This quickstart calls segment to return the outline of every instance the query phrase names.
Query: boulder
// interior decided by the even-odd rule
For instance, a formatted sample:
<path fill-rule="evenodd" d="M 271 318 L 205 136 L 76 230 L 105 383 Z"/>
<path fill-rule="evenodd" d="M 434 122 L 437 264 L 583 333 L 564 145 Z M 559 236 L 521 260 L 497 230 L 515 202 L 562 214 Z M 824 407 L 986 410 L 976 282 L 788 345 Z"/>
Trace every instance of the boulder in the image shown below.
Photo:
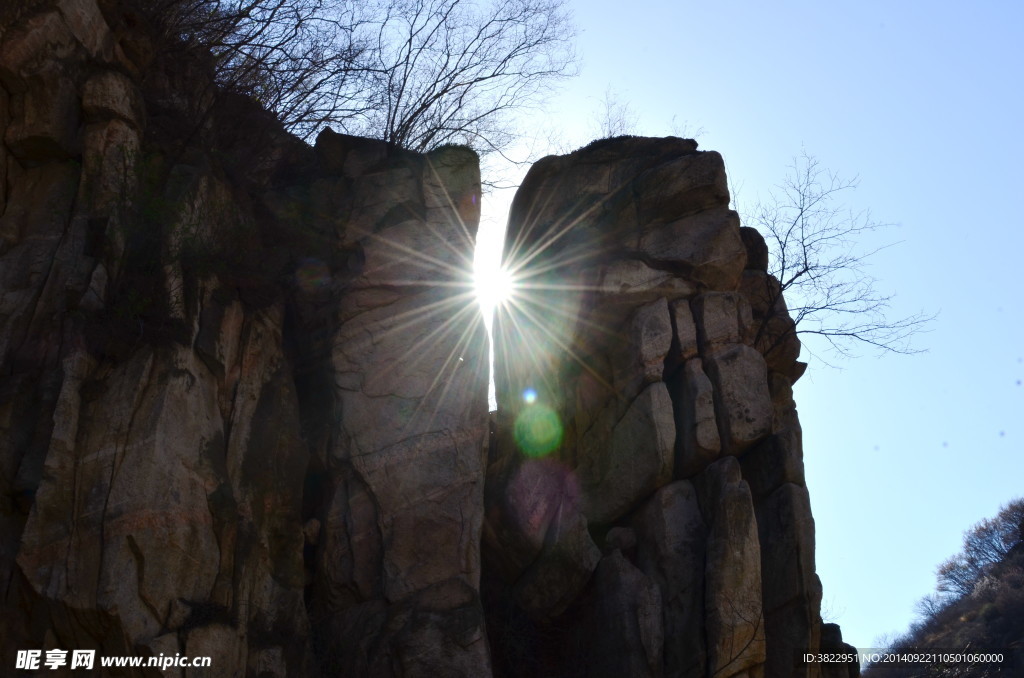
<path fill-rule="evenodd" d="M 676 418 L 680 426 L 677 437 L 675 476 L 685 478 L 690 477 L 702 470 L 719 456 L 722 446 L 715 414 L 714 393 L 711 381 L 704 372 L 700 359 L 691 359 L 686 362 L 683 370 L 680 393 L 676 398 L 677 413 Z"/>
<path fill-rule="evenodd" d="M 512 591 L 515 601 L 531 616 L 538 619 L 548 619 L 556 617 L 565 611 L 577 598 L 590 579 L 601 558 L 601 552 L 590 537 L 585 517 L 577 511 L 568 508 L 555 514 L 547 530 L 544 547 L 537 558 L 514 584 Z"/>
<path fill-rule="evenodd" d="M 827 652 L 856 655 L 858 649 L 843 641 L 839 625 L 832 623 L 830 624 L 822 624 L 821 631 L 821 650 Z M 836 664 L 822 665 L 822 678 L 857 678 L 860 674 L 859 660 L 845 664 Z"/>
<path fill-rule="evenodd" d="M 695 488 L 690 481 L 677 481 L 662 488 L 636 513 L 632 520 L 637 542 L 637 566 L 658 585 L 663 603 L 664 635 L 664 676 L 705 675 L 706 662 L 704 592 L 707 528 L 702 517 Z"/>
<path fill-rule="evenodd" d="M 314 147 L 321 167 L 325 173 L 333 175 L 340 174 L 352 178 L 370 174 L 387 165 L 388 147 L 384 141 L 361 138 L 335 132 L 326 126 L 317 136 Z"/>
<path fill-rule="evenodd" d="M 596 524 L 607 524 L 622 516 L 657 489 L 671 480 L 674 454 L 675 430 L 671 401 L 664 383 L 657 382 L 648 386 L 633 402 L 623 417 L 612 429 L 610 439 L 606 439 L 594 429 L 583 437 L 582 448 L 588 451 L 586 456 L 580 459 L 579 474 L 584 496 L 584 512 L 589 522 Z"/>
<path fill-rule="evenodd" d="M 37 594 L 72 607 L 116 612 L 128 637 L 155 637 L 163 624 L 162 613 L 177 599 L 204 600 L 213 588 L 220 559 L 215 522 L 208 507 L 207 496 L 222 480 L 208 455 L 222 453 L 223 435 L 214 391 L 200 379 L 205 369 L 191 362 L 189 354 L 180 350 L 170 356 L 147 353 L 111 373 L 83 400 L 79 385 L 89 372 L 71 371 L 61 403 L 68 431 L 55 437 L 46 458 L 44 476 L 23 535 L 17 564 Z M 100 430 L 89 423 L 101 419 L 109 424 Z M 72 557 L 54 557 L 58 553 L 71 553 Z M 191 422 L 184 430 L 181 421 Z"/>
<path fill-rule="evenodd" d="M 774 434 L 752 447 L 742 456 L 741 461 L 744 479 L 748 482 L 755 500 L 759 502 L 773 492 L 785 484 L 804 485 L 804 469 L 799 434 L 791 435 L 788 431 L 781 434 Z"/>
<path fill-rule="evenodd" d="M 119 118 L 87 125 L 84 134 L 84 144 L 80 208 L 87 212 L 92 220 L 108 219 L 120 210 L 126 210 L 135 198 L 137 179 L 135 164 L 138 160 L 141 140 L 140 133 L 128 123 Z"/>
<path fill-rule="evenodd" d="M 82 94 L 82 109 L 88 122 L 101 122 L 111 118 L 118 118 L 130 124 L 137 129 L 142 128 L 144 121 L 144 111 L 140 93 L 136 85 L 124 74 L 111 70 L 97 72 L 85 82 Z"/>
<path fill-rule="evenodd" d="M 677 352 L 671 356 L 671 361 L 674 365 L 678 365 L 685 361 L 697 356 L 699 347 L 697 330 L 689 302 L 683 299 L 670 302 L 670 311 L 673 324 L 674 336 Z"/>
<path fill-rule="evenodd" d="M 652 268 L 640 260 L 634 259 L 615 260 L 604 267 L 600 271 L 597 293 L 612 303 L 623 303 L 633 306 L 651 302 L 661 297 L 671 300 L 688 297 L 694 293 L 695 289 L 693 284 L 669 271 Z"/>
<path fill-rule="evenodd" d="M 745 342 L 752 324 L 751 310 L 747 301 L 741 294 L 732 292 L 706 292 L 694 298 L 691 303 L 702 350 L 707 353 L 731 344 L 741 344 Z"/>
<path fill-rule="evenodd" d="M 757 530 L 758 526 L 748 486 L 742 479 L 739 465 L 735 457 L 725 457 L 707 468 L 699 478 L 701 512 L 708 526 L 705 568 L 705 614 L 709 675 L 735 676 L 745 671 L 754 671 L 765 662 L 764 608 L 762 604 L 761 555 Z"/>
<path fill-rule="evenodd" d="M 378 513 L 373 496 L 366 484 L 351 470 L 341 474 L 325 515 L 318 539 L 316 577 L 311 584 L 312 597 L 311 608 L 314 617 L 320 617 L 334 610 L 344 610 L 365 601 L 373 599 L 382 586 L 382 547 Z"/>
<path fill-rule="evenodd" d="M 814 522 L 811 514 L 809 497 L 806 488 L 787 482 L 756 505 L 759 536 L 761 547 L 763 602 L 766 610 L 771 611 L 802 597 L 813 599 L 813 592 L 816 587 L 814 551 Z M 802 605 L 810 609 L 814 613 L 813 606 Z"/>
<path fill-rule="evenodd" d="M 81 155 L 80 112 L 80 99 L 75 83 L 71 78 L 57 63 L 51 62 L 27 78 L 27 90 L 15 96 L 22 113 L 9 122 L 3 138 L 7 148 L 26 167 L 38 166 L 49 162 L 69 160 Z"/>
<path fill-rule="evenodd" d="M 503 473 L 499 463 L 488 469 L 488 489 L 500 488 L 500 494 L 491 494 L 484 535 L 484 545 L 491 548 L 492 567 L 507 581 L 514 581 L 537 557 L 544 547 L 551 523 L 556 517 L 579 513 L 581 498 L 578 482 L 572 472 L 553 459 L 517 459 L 511 463 L 514 467 L 507 475 Z"/>
<path fill-rule="evenodd" d="M 752 330 L 753 344 L 764 357 L 770 369 L 788 375 L 793 373 L 795 362 L 800 353 L 800 344 L 796 331 L 796 325 L 790 316 L 778 281 L 775 277 L 760 271 L 748 270 L 743 273 L 740 285 L 740 291 L 750 304 L 752 315 Z"/>
<path fill-rule="evenodd" d="M 485 337 L 473 301 L 452 286 L 469 251 L 478 216 L 479 172 L 473 153 L 457 149 L 425 157 L 400 153 L 381 159 L 369 148 L 324 133 L 318 143 L 318 153 L 344 176 L 366 166 L 368 173 L 351 178 L 352 210 L 339 238 L 341 246 L 360 253 L 363 261 L 339 308 L 326 366 L 332 375 L 335 410 L 327 413 L 332 431 L 326 462 L 335 480 L 344 482 L 344 495 L 335 497 L 339 511 L 326 523 L 329 545 L 339 552 L 323 551 L 313 585 L 333 595 L 318 614 L 334 620 L 349 606 L 366 606 L 376 600 L 386 603 L 372 618 L 391 617 L 378 633 L 364 669 L 374 675 L 419 675 L 427 666 L 450 675 L 488 675 L 479 599 L 480 539 L 483 522 L 484 446 L 487 434 Z M 363 666 L 357 652 L 364 630 L 339 621 L 338 636 L 326 642 L 339 643 L 346 655 L 335 658 L 340 665 Z M 386 662 L 381 652 L 396 657 L 399 665 L 385 669 L 374 662 Z M 341 564 L 342 571 L 332 571 L 331 563 Z"/>
<path fill-rule="evenodd" d="M 701 212 L 665 223 L 645 226 L 637 248 L 645 256 L 657 263 L 686 271 L 687 276 L 711 289 L 730 291 L 738 287 L 745 262 L 745 252 L 739 233 L 739 217 L 734 211 L 722 208 Z"/>
<path fill-rule="evenodd" d="M 738 454 L 770 433 L 773 413 L 767 382 L 767 371 L 763 358 L 756 350 L 744 345 L 732 345 L 705 356 L 704 365 L 713 384 L 716 410 L 722 441 L 723 450 L 731 454 Z"/>
<path fill-rule="evenodd" d="M 660 590 L 645 574 L 631 564 L 621 552 L 616 551 L 602 559 L 596 569 L 585 601 L 581 604 L 578 646 L 583 648 L 579 662 L 586 675 L 595 678 L 612 678 L 626 676 L 641 678 L 660 676 L 665 638 L 662 615 L 663 602 Z"/>
<path fill-rule="evenodd" d="M 662 298 L 649 305 L 640 308 L 634 316 L 632 323 L 632 349 L 635 345 L 635 351 L 638 356 L 643 376 L 645 382 L 650 383 L 662 381 L 665 359 L 671 345 L 673 333 L 666 300 Z"/>
<path fill-rule="evenodd" d="M 740 235 L 747 253 L 747 263 L 746 270 L 763 272 L 767 272 L 769 261 L 769 252 L 768 247 L 762 235 L 754 228 L 744 226 L 740 230 Z"/>
<path fill-rule="evenodd" d="M 113 37 L 98 3 L 94 2 L 82 2 L 78 0 L 57 0 L 56 5 L 64 22 L 75 37 L 91 57 L 101 62 L 109 61 L 112 56 Z"/>
<path fill-rule="evenodd" d="M 637 203 L 638 219 L 641 225 L 659 221 L 673 220 L 707 210 L 728 206 L 730 200 L 723 159 L 717 152 L 709 151 L 677 156 L 640 174 L 634 182 L 634 193 L 638 196 Z"/>
<path fill-rule="evenodd" d="M 603 552 L 606 556 L 616 551 L 631 552 L 636 546 L 636 536 L 635 532 L 632 528 L 624 527 L 615 527 L 606 532 Z"/>
<path fill-rule="evenodd" d="M 510 217 L 505 263 L 519 268 L 532 284 L 521 293 L 528 312 L 509 306 L 499 317 L 495 356 L 498 413 L 487 493 L 495 518 L 488 518 L 485 571 L 497 573 L 495 598 L 534 617 L 527 633 L 507 643 L 500 633 L 491 638 L 504 673 L 513 676 L 554 673 L 762 678 L 790 673 L 784 662 L 798 650 L 817 647 L 819 588 L 810 554 L 813 531 L 804 502 L 802 447 L 791 385 L 801 372 L 793 326 L 768 269 L 768 250 L 763 238 L 728 209 L 729 196 L 721 159 L 678 140 L 617 138 L 598 141 L 567 156 L 545 158 L 531 169 L 516 196 Z M 521 413 L 540 406 L 548 409 L 555 442 L 543 449 L 554 472 L 533 482 L 536 495 L 525 501 L 517 480 L 514 438 Z M 654 584 L 661 602 L 662 652 L 655 660 L 635 623 L 646 580 Z M 551 528 L 559 515 L 568 515 L 576 535 L 560 548 L 573 555 L 552 561 Z M 585 587 L 590 540 L 582 538 L 584 527 L 605 552 Z M 515 634 L 517 613 L 495 612 L 495 628 Z M 508 660 L 537 645 L 533 663 Z M 565 502 L 577 487 L 581 503 Z M 599 616 L 608 628 L 590 625 Z M 521 515 L 522 529 L 508 515 Z M 520 508 L 510 512 L 511 495 Z"/>
<path fill-rule="evenodd" d="M 80 173 L 75 163 L 52 163 L 29 169 L 19 176 L 11 187 L 6 210 L 0 219 L 0 253 L 4 253 L 16 244 L 26 240 L 30 241 L 20 252 L 12 253 L 6 258 L 9 268 L 1 274 L 6 284 L 4 289 L 9 292 L 19 289 L 19 283 L 31 279 L 29 271 L 41 274 L 47 261 L 52 255 L 62 233 L 79 187 Z M 24 263 L 18 266 L 12 262 L 20 259 Z M 39 250 L 45 247 L 45 253 Z"/>

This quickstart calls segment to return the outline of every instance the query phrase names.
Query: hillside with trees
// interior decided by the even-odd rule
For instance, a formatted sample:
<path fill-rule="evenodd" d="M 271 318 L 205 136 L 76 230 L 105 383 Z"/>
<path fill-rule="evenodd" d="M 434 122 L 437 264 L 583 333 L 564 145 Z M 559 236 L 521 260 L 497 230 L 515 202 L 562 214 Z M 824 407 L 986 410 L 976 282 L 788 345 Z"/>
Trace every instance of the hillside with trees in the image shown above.
<path fill-rule="evenodd" d="M 977 653 L 1001 652 L 1006 656 L 1003 665 L 983 664 L 956 667 L 877 665 L 868 667 L 864 675 L 873 678 L 899 678 L 915 676 L 960 676 L 973 678 L 1019 675 L 1024 667 L 1024 497 L 1006 504 L 995 517 L 981 521 L 965 532 L 962 550 L 938 566 L 936 591 L 918 602 L 919 620 L 889 645 L 893 652 L 935 650 Z"/>

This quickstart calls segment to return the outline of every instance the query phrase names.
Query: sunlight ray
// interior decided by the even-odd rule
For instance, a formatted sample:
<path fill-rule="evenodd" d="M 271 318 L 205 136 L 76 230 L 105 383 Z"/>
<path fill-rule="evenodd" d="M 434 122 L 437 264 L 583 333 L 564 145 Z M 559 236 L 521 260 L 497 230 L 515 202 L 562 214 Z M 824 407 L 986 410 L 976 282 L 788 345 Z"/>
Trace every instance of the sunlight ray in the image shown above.
<path fill-rule="evenodd" d="M 413 418 L 419 413 L 428 399 L 427 396 L 433 393 L 438 383 L 449 371 L 449 365 L 454 365 L 456 358 L 460 361 L 464 360 L 462 356 L 471 346 L 473 335 L 477 333 L 482 321 L 481 316 L 476 316 L 463 330 L 457 342 L 449 353 L 429 387 L 426 393 L 417 406 Z M 445 379 L 445 383 L 438 397 L 429 399 L 434 402 L 433 409 L 427 421 L 427 428 L 430 428 L 448 393 L 455 383 L 456 379 Z"/>
<path fill-rule="evenodd" d="M 356 349 L 366 349 L 384 338 L 421 326 L 429 322 L 429 317 L 435 313 L 422 313 L 405 321 L 399 325 L 374 328 L 379 331 L 375 333 L 372 328 L 363 328 L 371 336 L 363 341 L 355 342 L 349 339 L 346 346 Z M 452 324 L 459 315 L 475 311 L 471 302 L 455 303 L 450 302 L 446 305 L 458 306 L 460 309 L 427 335 L 419 339 L 404 352 L 409 352 L 422 348 L 424 344 L 432 339 L 446 327 Z M 382 374 L 386 374 L 400 366 L 396 363 L 392 363 L 383 369 Z M 408 311 L 405 315 L 411 315 L 414 311 Z M 445 315 L 436 310 L 438 315 Z"/>
<path fill-rule="evenodd" d="M 581 315 L 575 317 L 576 322 L 587 328 L 592 329 L 606 336 L 615 336 L 616 331 L 603 324 L 599 323 Z M 516 301 L 521 305 L 528 302 L 542 309 L 550 308 L 537 301 L 528 299 L 525 295 L 521 295 Z"/>
<path fill-rule="evenodd" d="M 555 197 L 555 191 L 549 191 L 541 204 L 534 202 L 528 207 L 527 212 L 522 221 L 526 227 L 516 232 L 513 240 L 507 249 L 507 254 L 509 259 L 513 259 L 518 257 L 520 251 L 525 245 L 537 222 L 537 215 L 547 212 L 551 202 Z M 509 215 L 509 222 L 511 222 L 512 212 L 516 207 L 514 200 Z"/>
<path fill-rule="evenodd" d="M 519 243 L 525 242 L 525 237 L 534 231 L 534 226 L 529 225 L 517 234 L 517 246 L 509 251 L 509 259 L 515 259 L 519 267 L 523 267 L 560 240 L 586 218 L 590 216 L 612 198 L 618 195 L 628 184 L 624 183 L 600 199 L 595 201 L 581 214 L 561 226 L 553 225 L 552 232 L 539 242 L 530 250 L 524 253 L 522 257 L 518 256 L 520 247 Z M 585 199 L 581 196 L 578 207 Z"/>
<path fill-rule="evenodd" d="M 543 263 L 532 263 L 516 262 L 508 267 L 514 275 L 521 275 L 528 278 L 535 277 L 551 271 L 557 271 L 571 265 L 595 260 L 600 256 L 601 252 L 595 249 L 585 251 L 573 252 L 560 252 Z M 527 271 L 529 273 L 521 273 Z"/>
<path fill-rule="evenodd" d="M 426 317 L 441 312 L 448 307 L 462 307 L 468 305 L 472 298 L 472 294 L 467 292 L 462 294 L 453 296 L 389 316 L 385 319 L 375 321 L 369 326 L 365 328 L 374 338 L 386 337 L 396 332 L 404 331 L 424 321 Z M 353 346 L 357 348 L 365 348 L 362 344 Z"/>
<path fill-rule="evenodd" d="M 475 304 L 468 303 L 461 305 L 460 309 L 452 316 L 448 318 L 427 334 L 419 339 L 405 351 L 409 354 L 414 354 L 424 347 L 427 343 L 436 339 L 443 339 L 450 333 L 455 330 L 457 325 L 463 322 L 462 318 L 468 314 L 479 315 L 478 309 L 475 308 Z M 393 366 L 388 368 L 393 370 Z"/>
<path fill-rule="evenodd" d="M 453 279 L 465 275 L 467 268 L 463 268 L 399 242 L 377 233 L 364 233 L 363 235 L 370 239 L 381 243 L 397 251 L 407 255 L 418 263 L 424 263 L 433 265 L 426 270 L 450 272 Z M 419 220 L 417 223 L 425 226 L 450 248 L 450 243 L 425 222 Z M 459 253 L 460 259 L 466 260 L 471 268 L 472 261 L 466 257 L 464 253 Z M 409 265 L 408 261 L 387 262 L 390 266 L 400 264 Z"/>
<path fill-rule="evenodd" d="M 364 349 L 386 337 L 411 329 L 422 323 L 428 322 L 430 317 L 434 315 L 447 315 L 447 308 L 458 308 L 460 313 L 470 312 L 474 310 L 473 295 L 469 292 L 456 295 L 390 316 L 386 320 L 378 320 L 366 327 L 362 328 L 369 336 L 365 339 L 356 341 L 353 337 L 345 337 L 346 346 L 350 351 Z M 452 322 L 451 318 L 444 322 Z"/>
<path fill-rule="evenodd" d="M 531 330 L 525 326 L 524 321 L 520 318 L 518 310 L 523 301 L 520 297 L 513 297 L 499 309 L 501 318 L 506 321 L 496 323 L 502 331 L 500 338 L 504 341 L 501 346 L 507 356 L 511 355 L 511 347 L 517 335 L 519 339 L 518 345 L 524 348 L 528 356 L 534 363 L 536 369 L 540 374 L 546 370 L 537 353 L 532 342 L 528 340 Z M 512 364 L 512 360 L 505 360 L 506 368 Z M 495 353 L 499 348 L 495 341 Z M 511 378 L 511 373 L 507 373 L 507 377 Z"/>
<path fill-rule="evenodd" d="M 545 373 L 545 366 L 536 351 L 526 340 L 528 334 L 522 326 L 519 320 L 509 313 L 508 319 L 512 326 L 508 327 L 503 323 L 498 324 L 501 330 L 501 345 L 497 344 L 499 338 L 495 338 L 495 356 L 500 352 L 508 358 L 512 353 L 510 345 L 526 346 L 525 351 L 526 358 L 532 363 L 538 375 Z M 513 379 L 513 362 L 510 358 L 503 361 L 505 383 L 510 384 Z M 515 335 L 519 336 L 521 340 L 517 344 L 513 344 Z M 522 356 L 523 351 L 516 354 Z"/>
<path fill-rule="evenodd" d="M 420 338 L 404 351 L 404 356 L 416 356 L 428 343 L 436 340 L 439 341 L 445 338 L 451 333 L 457 330 L 459 325 L 466 322 L 460 319 L 469 314 L 476 314 L 471 325 L 475 326 L 479 317 L 475 304 L 467 303 L 461 305 L 459 310 L 424 336 Z M 381 375 L 387 375 L 402 365 L 402 361 L 396 360 L 381 371 Z"/>
<path fill-rule="evenodd" d="M 597 382 L 609 389 L 612 394 L 617 393 L 613 385 L 609 383 L 585 361 L 581 358 L 575 350 L 553 331 L 538 317 L 530 312 L 524 306 L 520 305 L 516 309 L 534 323 L 539 330 L 549 337 L 552 342 L 560 348 L 584 369 L 594 377 Z"/>

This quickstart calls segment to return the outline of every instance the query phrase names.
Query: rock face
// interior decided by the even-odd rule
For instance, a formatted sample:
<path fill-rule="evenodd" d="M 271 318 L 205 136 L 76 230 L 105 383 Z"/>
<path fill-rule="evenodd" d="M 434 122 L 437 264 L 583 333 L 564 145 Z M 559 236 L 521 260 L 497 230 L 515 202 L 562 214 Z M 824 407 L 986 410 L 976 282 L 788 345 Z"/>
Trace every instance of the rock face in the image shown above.
<path fill-rule="evenodd" d="M 818 676 L 793 664 L 796 650 L 824 647 L 839 631 L 821 626 L 811 517 L 791 385 L 802 370 L 788 318 L 778 314 L 763 241 L 731 211 L 721 157 L 682 139 L 619 139 L 536 164 L 515 200 L 506 258 L 525 285 L 495 335 L 499 411 L 487 418 L 487 344 L 468 272 L 479 213 L 480 179 L 476 154 L 456 147 L 419 155 L 324 130 L 312 148 L 290 136 L 254 104 L 217 91 L 202 56 L 166 52 L 130 5 L 113 0 L 39 0 L 0 7 L 0 582 L 0 663 L 8 673 L 20 649 L 96 649 L 100 656 L 210 656 L 211 668 L 170 670 L 173 676 L 329 677 L 512 676 Z M 97 669 L 95 675 L 158 675 L 153 669 Z"/>
<path fill-rule="evenodd" d="M 476 154 L 457 147 L 424 156 L 393 152 L 380 143 L 323 132 L 314 150 L 290 138 L 244 101 L 195 118 L 185 84 L 202 92 L 203 68 L 161 61 L 153 49 L 138 49 L 146 34 L 126 32 L 136 17 L 126 4 L 63 0 L 5 10 L 0 37 L 0 380 L 0 579 L 4 584 L 2 673 L 13 670 L 16 648 L 98 649 L 101 655 L 209 655 L 208 676 L 420 675 L 483 676 L 489 663 L 479 592 L 484 450 L 487 436 L 487 348 L 467 269 L 479 214 L 479 172 Z M 175 131 L 192 125 L 193 138 Z"/>
<path fill-rule="evenodd" d="M 814 530 L 803 473 L 800 433 L 790 386 L 802 370 L 785 322 L 765 309 L 765 285 L 777 284 L 765 271 L 765 242 L 731 212 L 722 159 L 686 140 L 621 138 L 599 141 L 568 156 L 546 158 L 532 167 L 512 205 L 505 259 L 520 284 L 519 296 L 500 313 L 496 327 L 496 384 L 499 406 L 488 466 L 484 539 L 485 604 L 497 675 L 613 675 L 691 677 L 818 676 L 818 668 L 796 665 L 797 651 L 820 647 L 820 585 L 814 570 Z M 524 597 L 521 591 L 539 569 L 553 581 L 572 581 L 573 599 Z M 542 507 L 575 526 L 572 533 L 522 519 Z M 533 663 L 522 661 L 524 636 L 539 649 Z M 536 477 L 527 493 L 516 484 L 526 468 Z M 594 546 L 579 548 L 581 525 Z M 561 487 L 575 488 L 570 502 Z"/>

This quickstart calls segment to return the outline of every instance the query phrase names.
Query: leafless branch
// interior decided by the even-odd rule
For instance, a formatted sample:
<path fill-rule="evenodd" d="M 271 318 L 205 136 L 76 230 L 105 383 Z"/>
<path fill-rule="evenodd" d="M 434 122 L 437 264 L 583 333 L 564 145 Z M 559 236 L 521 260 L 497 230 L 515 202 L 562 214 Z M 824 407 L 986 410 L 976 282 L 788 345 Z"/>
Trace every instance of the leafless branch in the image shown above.
<path fill-rule="evenodd" d="M 609 86 L 606 90 L 597 110 L 593 116 L 593 121 L 596 127 L 594 138 L 608 138 L 636 133 L 639 117 L 629 104 L 625 101 Z"/>
<path fill-rule="evenodd" d="M 552 82 L 571 74 L 573 29 L 560 0 L 510 0 L 487 2 L 464 0 L 389 0 L 379 8 L 370 79 L 375 98 L 363 118 L 363 131 L 401 147 L 421 151 L 448 143 L 467 144 L 482 153 L 503 151 L 512 142 L 511 114 L 537 104 Z"/>
<path fill-rule="evenodd" d="M 275 114 L 288 129 L 307 139 L 329 123 L 345 131 L 382 139 L 399 147 L 422 151 L 449 143 L 467 144 L 482 153 L 506 149 L 513 139 L 512 114 L 535 106 L 554 81 L 572 74 L 572 26 L 560 0 L 147 0 L 142 6 L 169 42 L 208 50 L 214 60 L 215 82 L 220 91 L 247 95 Z"/>
<path fill-rule="evenodd" d="M 845 357 L 852 356 L 858 346 L 875 348 L 882 352 L 908 354 L 920 352 L 910 341 L 935 317 L 922 312 L 894 320 L 889 313 L 893 295 L 878 292 L 875 279 L 866 272 L 867 261 L 885 247 L 862 251 L 862 241 L 866 235 L 888 225 L 874 221 L 868 211 L 852 211 L 843 206 L 841 197 L 857 188 L 858 179 L 844 179 L 834 172 L 822 168 L 816 158 L 805 153 L 795 159 L 785 180 L 770 196 L 745 215 L 747 223 L 756 227 L 764 236 L 773 257 L 768 271 L 778 282 L 768 288 L 771 310 L 760 326 L 758 340 L 767 329 L 772 316 L 787 312 L 792 316 L 797 334 L 822 337 L 827 351 Z M 776 343 L 785 337 L 775 337 Z"/>

